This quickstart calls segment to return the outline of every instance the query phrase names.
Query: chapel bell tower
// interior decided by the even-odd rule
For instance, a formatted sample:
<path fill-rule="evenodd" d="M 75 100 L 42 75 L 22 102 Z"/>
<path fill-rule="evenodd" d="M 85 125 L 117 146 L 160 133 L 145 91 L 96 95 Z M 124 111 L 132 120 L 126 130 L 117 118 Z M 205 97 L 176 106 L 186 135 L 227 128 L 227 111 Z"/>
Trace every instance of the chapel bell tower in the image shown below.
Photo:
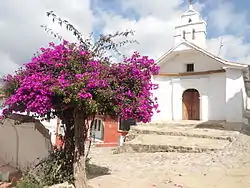
<path fill-rule="evenodd" d="M 202 48 L 206 48 L 206 23 L 202 18 L 199 12 L 195 10 L 194 11 L 192 0 L 189 0 L 189 6 L 188 10 L 183 13 L 180 18 L 180 22 L 175 27 L 175 31 L 174 40 L 176 46 L 184 40 L 186 40 Z"/>

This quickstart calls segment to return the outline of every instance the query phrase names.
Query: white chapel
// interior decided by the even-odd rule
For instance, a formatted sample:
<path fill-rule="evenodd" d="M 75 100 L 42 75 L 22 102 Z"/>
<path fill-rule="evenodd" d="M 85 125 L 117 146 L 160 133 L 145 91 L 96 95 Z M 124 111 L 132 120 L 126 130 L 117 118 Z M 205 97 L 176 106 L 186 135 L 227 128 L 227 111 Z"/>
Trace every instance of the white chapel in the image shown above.
<path fill-rule="evenodd" d="M 159 58 L 157 62 L 160 67 L 159 74 L 154 77 L 154 82 L 159 84 L 159 88 L 155 93 L 158 99 L 160 113 L 154 114 L 152 121 L 187 120 L 199 120 L 203 121 L 216 120 L 224 120 L 228 122 L 242 122 L 244 110 L 246 106 L 247 95 L 246 94 L 243 76 L 243 70 L 249 66 L 242 64 L 229 61 L 223 59 L 206 51 L 206 38 L 207 34 L 206 29 L 207 24 L 202 18 L 199 12 L 194 9 L 190 2 L 188 10 L 183 13 L 180 18 L 180 24 L 175 26 L 174 45 L 169 51 Z"/>

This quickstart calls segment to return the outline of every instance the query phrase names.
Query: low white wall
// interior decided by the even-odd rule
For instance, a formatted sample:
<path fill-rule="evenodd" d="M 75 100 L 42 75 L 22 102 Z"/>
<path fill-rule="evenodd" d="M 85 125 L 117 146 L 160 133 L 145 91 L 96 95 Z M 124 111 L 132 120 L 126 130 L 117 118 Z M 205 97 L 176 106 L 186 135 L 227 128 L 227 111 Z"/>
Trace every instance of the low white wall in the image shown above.
<path fill-rule="evenodd" d="M 50 136 L 47 130 L 39 121 L 31 122 L 31 121 L 15 125 L 15 120 L 11 119 L 5 119 L 3 125 L 0 125 L 0 158 L 6 163 L 18 168 L 23 169 L 37 162 L 48 155 L 52 148 L 50 140 Z M 16 114 L 15 119 L 19 120 L 25 116 L 17 115 Z"/>
<path fill-rule="evenodd" d="M 248 96 L 247 99 L 247 110 L 250 110 L 250 98 Z"/>

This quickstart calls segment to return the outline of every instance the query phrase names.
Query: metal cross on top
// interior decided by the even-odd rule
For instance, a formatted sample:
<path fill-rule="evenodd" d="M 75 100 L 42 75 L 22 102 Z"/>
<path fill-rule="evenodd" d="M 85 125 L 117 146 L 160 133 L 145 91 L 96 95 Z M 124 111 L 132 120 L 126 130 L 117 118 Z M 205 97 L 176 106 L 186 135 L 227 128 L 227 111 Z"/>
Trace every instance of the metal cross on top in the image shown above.
<path fill-rule="evenodd" d="M 193 4 L 193 0 L 188 0 L 189 4 L 189 5 Z"/>

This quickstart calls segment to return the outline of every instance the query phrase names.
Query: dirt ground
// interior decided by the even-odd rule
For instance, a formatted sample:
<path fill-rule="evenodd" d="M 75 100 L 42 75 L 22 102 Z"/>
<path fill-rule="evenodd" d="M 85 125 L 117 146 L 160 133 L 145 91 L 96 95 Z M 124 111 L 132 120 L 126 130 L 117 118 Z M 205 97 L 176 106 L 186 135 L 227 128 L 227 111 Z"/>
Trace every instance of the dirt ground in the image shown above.
<path fill-rule="evenodd" d="M 11 183 L 1 182 L 0 183 L 0 188 L 7 188 L 11 187 Z"/>
<path fill-rule="evenodd" d="M 250 188 L 250 137 L 248 133 L 241 133 L 236 136 L 236 140 L 229 144 L 225 149 L 216 152 L 200 153 L 129 153 L 113 154 L 111 148 L 92 148 L 91 155 L 91 162 L 100 172 L 90 178 L 89 183 L 95 188 L 150 188 L 154 187 L 161 188 L 233 188 Z"/>

